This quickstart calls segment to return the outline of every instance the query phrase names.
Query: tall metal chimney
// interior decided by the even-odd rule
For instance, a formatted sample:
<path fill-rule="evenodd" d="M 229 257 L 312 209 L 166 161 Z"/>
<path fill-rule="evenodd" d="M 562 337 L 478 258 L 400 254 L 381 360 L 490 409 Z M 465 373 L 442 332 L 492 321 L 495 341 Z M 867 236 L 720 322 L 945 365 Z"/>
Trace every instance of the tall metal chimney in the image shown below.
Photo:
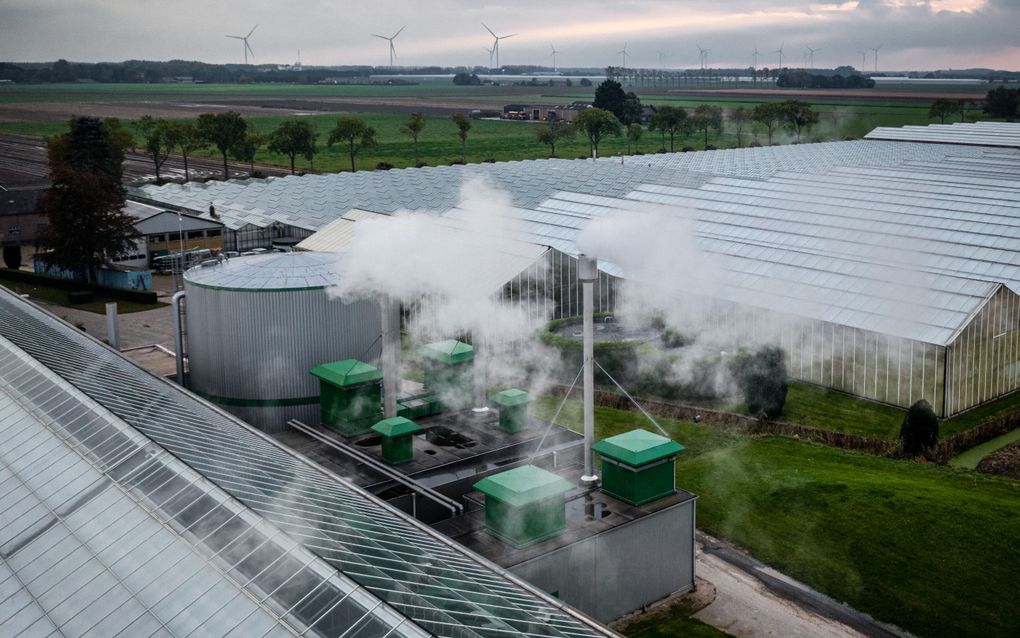
<path fill-rule="evenodd" d="M 383 377 L 383 396 L 384 418 L 388 419 L 397 416 L 397 396 L 400 391 L 400 357 L 401 353 L 400 330 L 400 304 L 389 296 L 385 296 L 380 299 L 380 304 L 382 324 L 382 349 L 381 358 Z"/>
<path fill-rule="evenodd" d="M 597 261 L 595 257 L 579 254 L 578 259 L 578 278 L 582 285 L 583 307 L 583 405 L 584 427 L 584 473 L 581 478 L 583 484 L 588 487 L 594 487 L 599 480 L 593 469 L 592 448 L 594 441 L 594 323 L 594 283 L 598 278 Z"/>
<path fill-rule="evenodd" d="M 474 396 L 474 403 L 473 412 L 480 414 L 485 413 L 489 411 L 488 402 L 486 395 L 486 357 L 482 352 L 484 344 L 478 330 L 472 332 L 472 344 L 474 349 L 473 370 Z"/>

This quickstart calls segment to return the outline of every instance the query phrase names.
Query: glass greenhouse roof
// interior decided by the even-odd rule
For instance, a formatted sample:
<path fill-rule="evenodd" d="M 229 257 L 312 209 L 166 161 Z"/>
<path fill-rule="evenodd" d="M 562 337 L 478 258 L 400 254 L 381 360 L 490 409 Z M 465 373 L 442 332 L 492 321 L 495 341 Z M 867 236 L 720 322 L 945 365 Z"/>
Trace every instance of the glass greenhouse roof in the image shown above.
<path fill-rule="evenodd" d="M 373 636 L 425 635 L 492 638 L 506 636 L 587 637 L 616 635 L 368 494 L 285 449 L 257 431 L 168 382 L 142 370 L 102 344 L 0 288 L 0 364 L 4 393 L 0 398 L 0 428 L 32 412 L 21 437 L 4 437 L 4 479 L 10 487 L 27 486 L 6 505 L 32 513 L 3 519 L 23 521 L 0 537 L 28 548 L 50 533 L 66 538 L 68 551 L 94 540 L 103 510 L 118 503 L 169 544 L 166 553 L 137 555 L 175 577 L 161 582 L 159 595 L 175 602 L 164 611 L 143 587 L 124 587 L 113 559 L 90 561 L 95 554 L 89 545 L 80 554 L 89 571 L 80 573 L 89 582 L 100 577 L 120 596 L 109 600 L 149 614 L 154 631 L 187 608 L 181 622 L 207 617 L 226 623 L 218 611 L 225 601 L 238 600 L 246 615 L 234 619 L 262 629 L 243 630 L 242 635 L 271 635 L 272 622 L 294 635 Z M 7 591 L 17 592 L 28 616 L 58 607 L 65 596 L 92 615 L 101 612 L 83 601 L 99 592 L 90 587 L 78 593 L 61 589 L 59 599 L 29 590 L 10 574 L 22 568 L 7 558 L 18 553 L 5 546 L 2 574 Z M 45 466 L 12 469 L 10 459 L 45 443 L 56 451 Z M 38 570 L 59 556 L 44 552 L 32 564 Z M 133 524 L 127 519 L 110 533 L 132 535 Z M 143 542 L 140 552 L 160 551 L 162 546 Z M 23 449 L 15 447 L 26 437 L 36 437 Z M 201 597 L 182 583 L 195 583 Z M 125 552 L 129 547 L 117 543 L 114 551 Z M 59 569 L 74 570 L 77 564 L 66 563 Z"/>
<path fill-rule="evenodd" d="M 976 123 L 955 123 L 947 125 L 907 126 L 897 128 L 880 126 L 864 137 L 869 140 L 887 140 L 987 146 L 992 147 L 1007 147 L 1020 148 L 1020 123 L 986 122 Z"/>

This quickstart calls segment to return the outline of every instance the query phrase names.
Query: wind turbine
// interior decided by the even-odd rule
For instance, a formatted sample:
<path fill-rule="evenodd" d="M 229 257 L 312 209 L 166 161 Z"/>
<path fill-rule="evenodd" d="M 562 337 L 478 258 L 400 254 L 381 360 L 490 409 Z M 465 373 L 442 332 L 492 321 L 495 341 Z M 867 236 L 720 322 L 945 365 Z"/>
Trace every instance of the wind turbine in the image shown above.
<path fill-rule="evenodd" d="M 483 47 L 486 52 L 488 53 L 489 57 L 489 69 L 493 69 L 493 62 L 494 48 L 490 49 L 491 48 L 485 48 Z"/>
<path fill-rule="evenodd" d="M 877 74 L 878 70 L 878 51 L 885 45 L 880 45 L 876 47 L 869 49 L 874 52 L 874 70 Z"/>
<path fill-rule="evenodd" d="M 783 67 L 782 65 L 783 55 L 783 50 L 786 42 L 780 44 L 782 45 L 776 50 L 774 52 L 779 54 L 779 63 L 778 70 L 781 71 Z"/>
<path fill-rule="evenodd" d="M 862 63 L 861 68 L 860 70 L 862 74 L 867 71 L 866 70 L 866 62 L 867 50 L 859 50 L 861 51 L 857 51 L 862 55 Z"/>
<path fill-rule="evenodd" d="M 703 48 L 699 45 L 695 45 L 699 49 L 700 55 L 700 66 L 702 71 L 704 71 L 707 63 L 708 54 L 711 50 Z"/>
<path fill-rule="evenodd" d="M 812 69 L 814 68 L 813 55 L 817 52 L 821 50 L 820 48 L 813 48 L 808 46 L 806 48 L 809 53 L 810 67 Z"/>
<path fill-rule="evenodd" d="M 556 55 L 560 52 L 555 49 L 554 45 L 550 44 L 551 48 L 551 56 L 553 60 L 553 72 L 557 72 Z"/>
<path fill-rule="evenodd" d="M 752 58 L 753 62 L 752 69 L 757 72 L 757 68 L 759 52 L 756 45 L 752 53 Z"/>
<path fill-rule="evenodd" d="M 248 40 L 257 28 L 259 24 L 256 24 L 246 36 L 242 36 L 226 35 L 225 37 L 242 40 L 245 60 L 245 65 L 248 65 L 248 53 L 250 52 L 253 58 L 254 57 L 254 53 L 248 41 Z"/>
<path fill-rule="evenodd" d="M 498 36 L 486 25 L 482 22 L 482 26 L 494 37 L 494 45 L 493 49 L 495 54 L 496 62 L 496 68 L 501 68 L 499 55 L 500 51 L 499 44 L 501 40 L 516 36 L 518 34 L 511 34 L 503 36 Z"/>
<path fill-rule="evenodd" d="M 622 60 L 623 64 L 621 68 L 625 70 L 626 69 L 627 55 L 628 57 L 627 47 L 627 43 L 625 43 L 623 49 L 617 53 L 622 55 Z"/>
<path fill-rule="evenodd" d="M 395 51 L 394 40 L 406 27 L 406 25 L 400 28 L 393 36 L 388 37 L 376 34 L 370 34 L 373 36 L 388 41 L 389 45 L 389 53 L 390 59 L 389 66 L 394 67 L 394 59 L 396 56 Z"/>

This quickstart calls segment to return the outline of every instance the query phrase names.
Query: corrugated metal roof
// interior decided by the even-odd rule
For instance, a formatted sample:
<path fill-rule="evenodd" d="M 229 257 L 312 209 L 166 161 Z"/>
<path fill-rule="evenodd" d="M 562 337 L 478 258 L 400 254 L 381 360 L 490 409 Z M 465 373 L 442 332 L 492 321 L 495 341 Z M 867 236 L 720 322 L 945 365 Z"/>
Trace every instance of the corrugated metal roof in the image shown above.
<path fill-rule="evenodd" d="M 945 124 L 923 126 L 881 127 L 875 129 L 864 137 L 869 140 L 885 140 L 983 146 L 1020 148 L 1020 123 L 989 122 L 963 123 Z"/>
<path fill-rule="evenodd" d="M 153 376 L 95 340 L 0 288 L 0 335 L 54 373 L 63 387 L 75 388 L 278 529 L 420 627 L 438 636 L 465 637 L 508 635 L 555 637 L 617 636 L 610 630 L 568 611 L 481 558 L 420 523 L 406 517 L 369 494 L 282 447 L 273 440 L 161 378 Z M 152 488 L 167 485 L 175 490 L 187 487 L 160 473 L 152 475 Z M 322 590 L 315 588 L 300 597 L 311 602 Z M 324 596 L 327 606 L 343 602 Z M 384 606 L 372 610 L 384 613 Z"/>
<path fill-rule="evenodd" d="M 359 210 L 350 210 L 341 217 L 323 227 L 307 238 L 303 240 L 296 246 L 299 250 L 335 253 L 346 252 L 354 238 L 355 234 L 356 223 L 362 221 L 384 219 L 390 215 Z"/>
<path fill-rule="evenodd" d="M 186 271 L 185 278 L 190 284 L 208 288 L 260 291 L 293 290 L 330 287 L 339 283 L 341 276 L 337 259 L 334 254 L 299 251 L 240 257 L 202 266 L 197 266 Z"/>

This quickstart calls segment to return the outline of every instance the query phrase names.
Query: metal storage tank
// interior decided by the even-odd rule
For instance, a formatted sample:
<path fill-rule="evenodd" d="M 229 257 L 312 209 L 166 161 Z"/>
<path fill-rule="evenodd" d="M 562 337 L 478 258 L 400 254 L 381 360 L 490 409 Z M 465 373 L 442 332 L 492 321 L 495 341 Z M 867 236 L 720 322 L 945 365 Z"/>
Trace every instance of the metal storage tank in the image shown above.
<path fill-rule="evenodd" d="M 237 258 L 216 264 L 192 268 L 185 273 L 187 350 L 189 369 L 187 387 L 266 432 L 284 431 L 287 419 L 296 418 L 308 423 L 319 422 L 319 383 L 308 371 L 322 363 L 344 359 L 374 361 L 379 357 L 381 324 L 378 304 L 372 299 L 344 300 L 329 296 L 325 290 L 341 280 L 335 254 L 309 252 L 292 252 Z"/>

